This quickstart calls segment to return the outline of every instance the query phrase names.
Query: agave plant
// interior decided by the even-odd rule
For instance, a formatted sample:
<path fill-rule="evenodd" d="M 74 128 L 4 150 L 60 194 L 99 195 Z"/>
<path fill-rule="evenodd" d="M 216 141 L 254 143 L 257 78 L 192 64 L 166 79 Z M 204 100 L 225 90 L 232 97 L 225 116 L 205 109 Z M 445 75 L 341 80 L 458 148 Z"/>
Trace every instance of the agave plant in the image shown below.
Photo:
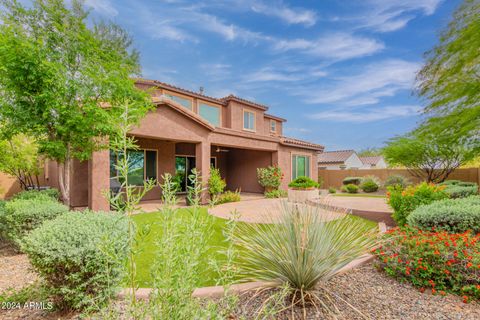
<path fill-rule="evenodd" d="M 257 281 L 264 281 L 283 286 L 287 285 L 291 288 L 292 300 L 292 306 L 301 302 L 305 314 L 305 305 L 309 303 L 323 307 L 329 312 L 333 312 L 331 294 L 322 289 L 322 284 L 338 273 L 346 265 L 356 259 L 370 252 L 377 244 L 377 228 L 368 228 L 363 221 L 344 213 L 330 212 L 317 207 L 302 205 L 294 205 L 283 202 L 280 207 L 281 215 L 267 224 L 239 224 L 235 240 L 240 252 L 239 268 L 246 279 Z"/>

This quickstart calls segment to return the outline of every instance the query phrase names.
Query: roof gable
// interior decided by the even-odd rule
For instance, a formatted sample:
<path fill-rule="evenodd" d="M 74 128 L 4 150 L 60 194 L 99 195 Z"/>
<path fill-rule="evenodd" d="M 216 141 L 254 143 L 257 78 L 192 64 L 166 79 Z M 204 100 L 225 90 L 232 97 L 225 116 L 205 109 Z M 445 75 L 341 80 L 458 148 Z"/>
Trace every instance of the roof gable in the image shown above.
<path fill-rule="evenodd" d="M 356 152 L 353 150 L 339 150 L 337 151 L 329 151 L 321 153 L 318 158 L 318 163 L 342 163 L 344 162 Z"/>

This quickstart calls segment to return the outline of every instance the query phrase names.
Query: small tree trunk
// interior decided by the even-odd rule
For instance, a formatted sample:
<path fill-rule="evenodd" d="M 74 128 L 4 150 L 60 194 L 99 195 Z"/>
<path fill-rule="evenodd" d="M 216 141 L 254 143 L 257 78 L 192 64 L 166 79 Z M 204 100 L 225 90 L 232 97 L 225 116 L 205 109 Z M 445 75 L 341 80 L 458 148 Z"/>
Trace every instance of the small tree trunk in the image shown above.
<path fill-rule="evenodd" d="M 67 152 L 64 163 L 58 163 L 59 173 L 59 185 L 62 198 L 64 204 L 68 206 L 70 206 L 71 201 L 70 196 L 70 181 L 71 161 L 70 156 L 69 147 L 67 147 Z"/>

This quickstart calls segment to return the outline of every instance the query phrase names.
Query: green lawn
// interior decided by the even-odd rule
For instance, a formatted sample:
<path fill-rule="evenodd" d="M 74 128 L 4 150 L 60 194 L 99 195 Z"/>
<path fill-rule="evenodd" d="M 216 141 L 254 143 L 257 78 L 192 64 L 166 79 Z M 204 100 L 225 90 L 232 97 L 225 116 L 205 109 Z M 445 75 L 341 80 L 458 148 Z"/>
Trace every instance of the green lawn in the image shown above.
<path fill-rule="evenodd" d="M 139 229 L 144 225 L 149 225 L 151 229 L 149 234 L 140 245 L 140 251 L 137 255 L 136 259 L 137 275 L 137 284 L 141 287 L 151 287 L 153 286 L 150 270 L 155 258 L 155 241 L 161 236 L 162 228 L 160 223 L 161 219 L 159 218 L 160 212 L 153 213 L 145 213 L 132 216 Z M 216 217 L 212 217 L 213 226 L 210 241 L 210 248 L 208 253 L 204 260 L 205 270 L 202 276 L 202 281 L 198 285 L 199 287 L 206 286 L 211 286 L 216 284 L 217 274 L 208 268 L 208 260 L 213 258 L 218 260 L 222 258 L 218 250 L 222 250 L 226 245 L 222 231 L 226 225 L 226 220 Z M 369 221 L 356 216 L 349 216 L 350 219 L 358 219 L 363 220 L 365 224 L 365 228 L 371 228 L 377 225 L 375 222 Z M 177 212 L 180 216 L 188 214 L 188 209 L 181 209 Z M 201 214 L 207 215 L 207 208 L 201 208 Z"/>
<path fill-rule="evenodd" d="M 331 194 L 332 196 L 347 197 L 359 197 L 376 198 L 385 198 L 385 195 L 372 194 L 358 193 L 354 194 L 350 193 L 334 193 L 336 194 Z"/>

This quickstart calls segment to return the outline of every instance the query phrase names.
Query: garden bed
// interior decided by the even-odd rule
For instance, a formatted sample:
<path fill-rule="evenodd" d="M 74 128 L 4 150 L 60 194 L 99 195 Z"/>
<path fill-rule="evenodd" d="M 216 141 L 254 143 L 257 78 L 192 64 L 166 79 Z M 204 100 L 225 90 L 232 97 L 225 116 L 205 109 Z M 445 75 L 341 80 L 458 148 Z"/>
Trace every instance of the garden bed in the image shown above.
<path fill-rule="evenodd" d="M 346 300 L 364 314 L 372 319 L 480 319 L 480 306 L 479 302 L 463 303 L 461 298 L 453 295 L 443 296 L 420 292 L 409 284 L 401 283 L 376 270 L 371 262 L 358 268 L 337 276 L 326 283 L 325 287 L 328 291 L 338 293 L 341 298 Z M 265 292 L 252 299 L 252 293 L 241 296 L 240 305 L 237 311 L 237 315 L 252 318 L 255 311 L 259 309 L 271 292 Z M 336 303 L 341 312 L 337 319 L 362 319 L 362 317 L 338 299 Z M 322 313 L 316 313 L 315 308 L 309 307 L 307 315 L 308 319 L 320 319 L 326 316 Z M 291 311 L 286 311 L 275 316 L 274 319 L 291 319 Z M 302 308 L 295 308 L 296 318 L 302 319 Z"/>

